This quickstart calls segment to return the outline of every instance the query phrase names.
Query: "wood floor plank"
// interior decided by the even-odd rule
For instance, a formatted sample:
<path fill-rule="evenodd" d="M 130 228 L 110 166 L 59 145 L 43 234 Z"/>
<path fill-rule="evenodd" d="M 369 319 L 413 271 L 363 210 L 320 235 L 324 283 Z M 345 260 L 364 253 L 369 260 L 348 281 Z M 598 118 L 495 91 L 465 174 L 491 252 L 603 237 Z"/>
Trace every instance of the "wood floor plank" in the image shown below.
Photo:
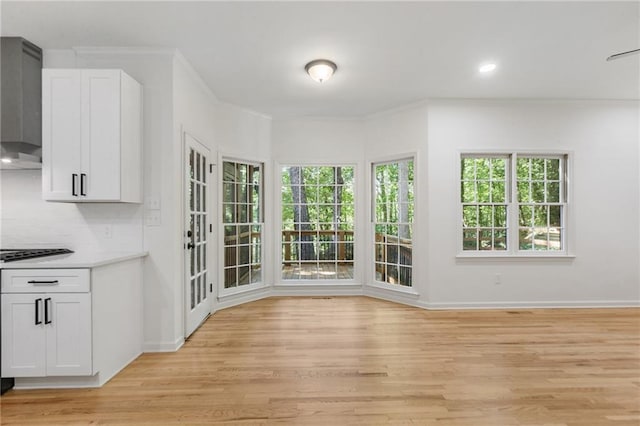
<path fill-rule="evenodd" d="M 101 389 L 10 391 L 0 399 L 1 425 L 118 425 L 235 424 L 360 425 L 399 424 L 466 426 L 492 425 L 623 426 L 640 424 L 640 309 L 560 309 L 461 311 L 428 311 L 364 297 L 306 298 L 271 298 L 223 310 L 212 316 L 177 353 L 143 354 Z"/>

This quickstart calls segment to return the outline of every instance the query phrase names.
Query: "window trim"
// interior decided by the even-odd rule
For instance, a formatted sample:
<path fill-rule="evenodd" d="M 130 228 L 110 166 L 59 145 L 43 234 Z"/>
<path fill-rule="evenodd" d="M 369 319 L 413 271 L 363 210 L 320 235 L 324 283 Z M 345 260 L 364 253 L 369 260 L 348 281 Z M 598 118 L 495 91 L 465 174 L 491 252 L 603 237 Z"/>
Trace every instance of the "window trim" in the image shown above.
<path fill-rule="evenodd" d="M 360 236 L 358 231 L 359 209 L 359 193 L 358 188 L 360 176 L 359 163 L 352 161 L 341 162 L 331 161 L 302 161 L 294 159 L 288 159 L 275 162 L 274 174 L 276 175 L 274 180 L 275 194 L 274 201 L 275 213 L 274 224 L 278 227 L 273 229 L 276 235 L 274 239 L 275 254 L 274 265 L 275 269 L 275 287 L 318 288 L 327 288 L 331 286 L 347 286 L 360 285 L 359 280 L 360 262 L 359 254 Z M 353 278 L 349 279 L 315 279 L 311 280 L 295 279 L 284 279 L 282 271 L 283 258 L 282 253 L 282 236 L 283 226 L 282 211 L 283 205 L 281 191 L 283 183 L 282 176 L 282 168 L 291 166 L 308 167 L 353 167 L 354 218 L 353 227 L 353 249 L 354 253 L 353 268 Z"/>
<path fill-rule="evenodd" d="M 462 153 L 459 158 L 458 184 L 459 191 L 458 202 L 460 204 L 459 213 L 460 232 L 458 236 L 463 235 L 465 229 L 462 225 L 463 221 L 463 214 L 464 206 L 461 200 L 462 196 L 462 184 L 460 164 L 463 158 L 482 159 L 487 158 L 504 160 L 509 167 L 505 169 L 505 173 L 504 182 L 505 186 L 504 193 L 504 201 L 499 203 L 493 202 L 482 202 L 476 201 L 473 203 L 466 203 L 467 205 L 496 207 L 498 205 L 504 205 L 506 211 L 505 226 L 498 228 L 492 225 L 491 229 L 505 229 L 507 233 L 506 238 L 507 246 L 507 250 L 464 250 L 464 239 L 459 240 L 459 252 L 464 253 L 498 253 L 503 254 L 509 252 L 508 247 L 513 247 L 509 231 L 511 206 L 513 201 L 513 191 L 509 190 L 512 177 L 513 170 L 510 166 L 511 162 L 511 155 L 507 153 L 482 153 L 476 154 Z M 473 182 L 478 183 L 477 178 Z M 480 227 L 476 226 L 476 229 Z"/>
<path fill-rule="evenodd" d="M 457 217 L 456 224 L 456 259 L 480 259 L 484 258 L 499 259 L 537 259 L 566 258 L 571 259 L 576 257 L 572 250 L 574 245 L 573 227 L 574 221 L 572 205 L 572 193 L 573 151 L 567 150 L 509 150 L 505 149 L 481 150 L 465 149 L 456 151 L 456 165 L 455 170 Z M 461 180 L 461 160 L 464 156 L 479 157 L 506 156 L 509 163 L 508 178 L 506 182 L 509 187 L 507 205 L 507 237 L 508 245 L 507 250 L 463 250 L 463 242 L 461 237 L 463 233 Z M 563 189 L 565 197 L 562 217 L 564 233 L 562 250 L 554 251 L 519 250 L 517 212 L 519 204 L 517 200 L 517 181 L 516 166 L 518 157 L 556 158 L 564 157 L 564 165 L 563 176 L 564 180 Z"/>
<path fill-rule="evenodd" d="M 386 292 L 392 297 L 394 293 L 401 297 L 407 297 L 416 298 L 420 296 L 421 288 L 420 277 L 423 269 L 421 264 L 412 265 L 413 269 L 412 287 L 408 287 L 375 281 L 375 263 L 374 248 L 371 243 L 375 239 L 373 225 L 375 219 L 373 213 L 374 209 L 373 204 L 374 200 L 373 195 L 374 184 L 373 165 L 377 163 L 391 163 L 399 160 L 413 158 L 413 192 L 414 210 L 413 235 L 416 236 L 427 230 L 421 226 L 427 223 L 427 219 L 423 214 L 420 202 L 423 186 L 420 180 L 422 170 L 420 164 L 421 154 L 417 151 L 403 151 L 401 152 L 366 159 L 364 167 L 366 175 L 365 204 L 368 203 L 366 222 L 367 246 L 365 251 L 366 267 L 366 275 L 363 286 L 365 293 L 367 288 L 377 292 Z M 423 247 L 422 241 L 426 239 L 414 238 L 413 245 L 413 254 L 420 253 Z"/>
<path fill-rule="evenodd" d="M 268 243 L 265 232 L 266 195 L 265 191 L 268 162 L 264 160 L 247 156 L 241 156 L 219 152 L 217 165 L 217 175 L 218 181 L 216 186 L 219 194 L 216 201 L 217 208 L 216 211 L 219 216 L 217 219 L 218 227 L 218 244 L 215 244 L 218 250 L 218 269 L 217 273 L 218 279 L 218 299 L 221 299 L 236 295 L 251 292 L 260 289 L 265 288 L 270 286 L 265 282 L 265 275 L 267 272 L 268 264 L 265 260 L 265 248 Z M 261 243 L 262 247 L 261 251 L 262 255 L 261 260 L 261 280 L 257 282 L 225 288 L 225 262 L 224 258 L 225 254 L 225 249 L 224 238 L 219 238 L 224 235 L 224 191 L 224 162 L 231 162 L 247 164 L 261 167 L 261 191 L 260 222 L 249 224 L 246 225 L 249 226 L 257 224 L 261 226 Z"/>
<path fill-rule="evenodd" d="M 412 257 L 415 256 L 417 243 L 419 241 L 414 237 L 417 235 L 419 211 L 419 199 L 420 195 L 418 153 L 416 152 L 407 152 L 367 160 L 368 165 L 367 169 L 368 177 L 368 199 L 369 207 L 368 212 L 369 216 L 368 221 L 368 240 L 367 245 L 368 251 L 367 255 L 370 278 L 367 282 L 367 286 L 378 289 L 389 290 L 408 295 L 414 296 L 418 295 L 417 286 L 419 275 L 417 265 L 411 264 L 412 274 L 412 286 L 405 286 L 397 284 L 393 284 L 376 280 L 375 257 L 375 218 L 376 214 L 375 209 L 375 176 L 374 167 L 378 165 L 391 164 L 399 161 L 412 159 L 413 163 L 413 203 L 414 219 L 412 225 Z"/>

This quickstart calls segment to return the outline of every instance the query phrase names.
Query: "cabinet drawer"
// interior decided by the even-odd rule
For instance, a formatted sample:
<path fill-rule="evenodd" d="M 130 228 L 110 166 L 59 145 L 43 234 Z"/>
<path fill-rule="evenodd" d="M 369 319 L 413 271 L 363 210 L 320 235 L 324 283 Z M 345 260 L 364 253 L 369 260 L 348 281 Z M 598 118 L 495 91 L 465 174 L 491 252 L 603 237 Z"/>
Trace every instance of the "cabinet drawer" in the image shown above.
<path fill-rule="evenodd" d="M 62 292 L 66 293 L 75 292 L 90 292 L 90 278 L 89 269 L 6 269 L 1 271 L 1 288 L 3 293 L 27 293 L 46 292 L 55 293 Z"/>

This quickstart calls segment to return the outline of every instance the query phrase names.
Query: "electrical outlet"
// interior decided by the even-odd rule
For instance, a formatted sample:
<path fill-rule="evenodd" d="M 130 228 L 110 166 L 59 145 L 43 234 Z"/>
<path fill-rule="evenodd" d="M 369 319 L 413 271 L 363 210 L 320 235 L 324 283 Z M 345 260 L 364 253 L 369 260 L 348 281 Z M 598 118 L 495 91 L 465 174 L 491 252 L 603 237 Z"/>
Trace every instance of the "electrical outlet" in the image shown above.
<path fill-rule="evenodd" d="M 497 273 L 495 274 L 494 283 L 496 285 L 500 285 L 502 282 L 502 275 L 501 273 Z"/>
<path fill-rule="evenodd" d="M 147 210 L 159 210 L 161 207 L 160 197 L 156 195 L 147 196 L 145 202 Z"/>
<path fill-rule="evenodd" d="M 109 224 L 103 226 L 103 237 L 106 239 L 111 239 L 113 235 L 113 226 Z"/>
<path fill-rule="evenodd" d="M 145 225 L 148 226 L 160 226 L 161 224 L 161 218 L 160 211 L 158 210 L 154 210 L 152 211 L 148 211 L 145 215 Z"/>

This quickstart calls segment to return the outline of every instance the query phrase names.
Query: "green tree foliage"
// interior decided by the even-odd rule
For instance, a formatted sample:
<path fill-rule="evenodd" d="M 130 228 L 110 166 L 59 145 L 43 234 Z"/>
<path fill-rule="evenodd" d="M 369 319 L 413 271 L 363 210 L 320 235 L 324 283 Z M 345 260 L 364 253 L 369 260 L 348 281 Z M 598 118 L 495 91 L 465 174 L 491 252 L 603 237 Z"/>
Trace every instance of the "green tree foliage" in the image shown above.
<path fill-rule="evenodd" d="M 299 260 L 334 259 L 336 251 L 337 233 L 312 233 L 312 231 L 353 231 L 355 215 L 354 180 L 354 168 L 350 166 L 291 166 L 283 168 L 281 173 L 282 183 L 282 222 L 284 231 L 305 231 L 297 235 L 293 235 L 294 247 L 299 253 Z"/>
<path fill-rule="evenodd" d="M 376 165 L 374 170 L 375 178 L 375 220 L 378 225 L 375 233 L 384 233 L 405 238 L 411 238 L 407 233 L 409 228 L 405 226 L 398 226 L 398 224 L 413 224 L 414 216 L 414 165 L 413 160 L 403 160 L 396 162 Z"/>
<path fill-rule="evenodd" d="M 313 230 L 331 230 L 335 222 L 341 230 L 352 230 L 355 216 L 354 179 L 354 168 L 350 166 L 335 167 L 331 166 L 300 166 L 302 180 L 298 184 L 291 181 L 291 170 L 295 167 L 283 167 L 281 176 L 282 180 L 282 221 L 284 230 L 294 230 L 296 223 L 308 223 Z M 296 209 L 302 204 L 306 204 L 308 213 L 306 215 L 296 214 Z M 302 195 L 298 199 L 294 198 L 294 192 L 299 189 Z"/>
<path fill-rule="evenodd" d="M 519 246 L 521 250 L 537 250 L 560 249 L 559 241 L 550 242 L 555 238 L 559 238 L 559 229 L 561 225 L 562 207 L 552 203 L 559 203 L 561 199 L 561 171 L 560 158 L 529 158 L 523 157 L 517 159 L 516 166 L 518 200 L 520 204 L 518 213 L 520 230 L 519 231 Z"/>
<path fill-rule="evenodd" d="M 465 250 L 506 249 L 507 205 L 509 199 L 508 170 L 509 161 L 502 157 L 479 157 L 472 156 L 461 158 L 461 192 L 463 231 L 463 246 Z M 531 157 L 518 157 L 515 166 L 516 198 L 518 202 L 518 223 L 520 230 L 520 249 L 548 249 L 547 234 L 554 228 L 560 228 L 562 211 L 560 205 L 552 205 L 561 201 L 561 160 L 557 158 Z"/>
<path fill-rule="evenodd" d="M 412 248 L 411 244 L 412 232 L 412 224 L 414 220 L 414 164 L 412 159 L 406 159 L 397 161 L 375 165 L 373 172 L 374 177 L 375 233 L 375 261 L 376 280 L 384 282 L 406 286 L 412 286 Z"/>
<path fill-rule="evenodd" d="M 507 250 L 506 234 L 507 210 L 506 201 L 508 199 L 506 178 L 507 174 L 507 159 L 500 157 L 462 157 L 461 162 L 461 191 L 463 230 L 463 249 L 468 250 Z"/>

